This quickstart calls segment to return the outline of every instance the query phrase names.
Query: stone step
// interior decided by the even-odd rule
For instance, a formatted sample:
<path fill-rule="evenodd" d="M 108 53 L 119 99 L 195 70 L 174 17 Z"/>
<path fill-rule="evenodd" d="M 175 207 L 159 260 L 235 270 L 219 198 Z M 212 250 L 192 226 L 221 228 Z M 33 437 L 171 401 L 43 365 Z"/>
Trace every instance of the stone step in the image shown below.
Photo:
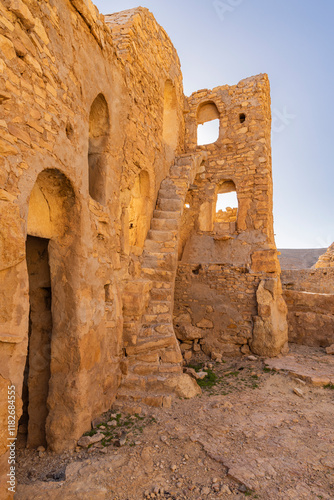
<path fill-rule="evenodd" d="M 181 177 L 181 179 L 185 178 L 185 179 L 189 180 L 192 173 L 192 169 L 190 165 L 178 166 L 175 165 L 170 168 L 170 178 L 173 179 L 174 177 L 180 179 Z"/>
<path fill-rule="evenodd" d="M 166 314 L 171 312 L 171 306 L 172 306 L 171 302 L 167 301 L 157 301 L 151 300 L 146 311 L 147 314 L 150 315 Z"/>
<path fill-rule="evenodd" d="M 179 199 L 177 195 L 175 186 L 174 185 L 165 189 L 160 188 L 158 193 L 158 197 L 161 199 Z"/>
<path fill-rule="evenodd" d="M 175 219 L 176 216 L 175 211 L 169 211 L 159 210 L 155 209 L 153 213 L 153 218 L 158 219 Z"/>
<path fill-rule="evenodd" d="M 172 395 L 168 393 L 157 394 L 151 394 L 149 395 L 145 392 L 139 392 L 123 391 L 121 387 L 121 389 L 119 389 L 115 403 L 113 406 L 120 409 L 124 408 L 124 411 L 129 412 L 132 405 L 137 413 L 136 404 L 144 404 L 151 407 L 161 407 L 170 408 L 172 401 Z"/>
<path fill-rule="evenodd" d="M 131 390 L 135 389 L 144 391 L 146 390 L 146 379 L 138 374 L 129 373 L 124 377 L 122 378 L 121 389 L 124 390 Z"/>
<path fill-rule="evenodd" d="M 154 258 L 160 260 L 161 260 L 168 257 L 173 252 L 168 248 L 163 247 L 156 251 L 150 251 L 146 249 L 145 248 L 142 255 L 143 263 L 147 257 L 149 259 Z M 153 240 L 149 240 L 147 241 L 151 241 Z"/>
<path fill-rule="evenodd" d="M 164 289 L 155 288 L 151 289 L 151 296 L 152 300 L 161 300 L 165 301 L 172 300 L 172 291 L 167 289 Z"/>
<path fill-rule="evenodd" d="M 148 239 L 146 239 L 144 245 L 144 252 L 150 252 L 157 253 L 162 252 L 164 247 L 164 243 Z"/>
<path fill-rule="evenodd" d="M 155 241 L 162 242 L 171 241 L 175 239 L 177 234 L 177 231 L 171 231 L 173 230 L 165 231 L 161 231 L 152 229 L 148 231 L 147 239 L 149 239 Z"/>
<path fill-rule="evenodd" d="M 153 280 L 154 282 L 160 281 L 161 282 L 166 282 L 170 283 L 173 282 L 175 275 L 175 271 L 170 271 L 166 270 L 156 269 L 142 267 L 142 276 L 149 279 Z M 157 285 L 153 282 L 153 287 Z"/>
<path fill-rule="evenodd" d="M 164 199 L 158 198 L 157 204 L 157 208 L 162 210 L 165 211 L 174 211 L 178 212 L 182 211 L 183 205 L 183 201 L 179 199 Z"/>
<path fill-rule="evenodd" d="M 153 350 L 162 349 L 167 347 L 171 347 L 176 344 L 177 340 L 174 334 L 170 334 L 166 335 L 154 335 L 143 338 L 138 339 L 137 345 L 133 346 L 127 346 L 126 351 L 127 355 L 132 355 L 141 354 L 145 352 L 152 352 Z"/>
<path fill-rule="evenodd" d="M 160 269 L 172 271 L 176 269 L 177 263 L 177 256 L 174 251 L 173 253 L 168 253 L 163 254 L 163 253 L 151 255 L 146 255 L 143 260 L 143 267 L 147 268 L 156 269 Z"/>
<path fill-rule="evenodd" d="M 169 218 L 170 219 L 157 218 L 153 218 L 151 221 L 151 229 L 154 230 L 177 230 L 178 228 L 178 220 Z"/>

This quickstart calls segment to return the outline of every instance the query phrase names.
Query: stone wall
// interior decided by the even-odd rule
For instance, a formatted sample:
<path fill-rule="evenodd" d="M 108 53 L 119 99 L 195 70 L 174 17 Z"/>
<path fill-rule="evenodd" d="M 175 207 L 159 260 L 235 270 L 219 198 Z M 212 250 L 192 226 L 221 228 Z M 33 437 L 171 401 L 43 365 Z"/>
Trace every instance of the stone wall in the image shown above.
<path fill-rule="evenodd" d="M 334 343 L 334 270 L 331 268 L 320 268 L 316 269 L 294 270 L 282 271 L 281 275 L 283 290 L 283 295 L 288 308 L 289 341 L 311 346 L 319 346 L 326 347 Z"/>
<path fill-rule="evenodd" d="M 27 353 L 29 312 L 29 291 L 25 247 L 27 235 L 48 239 L 52 295 L 52 334 L 46 439 L 48 446 L 57 451 L 73 447 L 80 435 L 90 427 L 91 418 L 110 407 L 115 398 L 121 378 L 121 360 L 123 356 L 123 293 L 127 283 L 140 273 L 140 257 L 161 181 L 165 178 L 176 154 L 182 151 L 184 134 L 182 78 L 178 56 L 168 37 L 146 9 L 139 8 L 104 19 L 89 0 L 65 0 L 36 2 L 32 0 L 4 0 L 0 6 L 0 154 L 0 199 L 1 221 L 0 248 L 0 294 L 1 316 L 0 357 L 1 401 L 6 400 L 7 385 L 16 385 L 17 423 L 20 417 L 23 377 Z M 146 179 L 145 203 L 139 203 L 139 212 L 144 205 L 146 212 L 135 217 L 137 228 L 130 227 L 129 212 L 132 198 L 138 198 L 138 178 L 143 171 Z M 97 171 L 97 188 L 91 189 L 90 169 L 93 177 Z M 134 229 L 142 235 L 131 240 L 129 231 Z M 5 451 L 6 435 L 1 442 L 0 454 Z M 104 105 L 103 120 L 98 118 Z"/>
<path fill-rule="evenodd" d="M 320 256 L 318 260 L 314 266 L 314 268 L 318 269 L 319 268 L 333 268 L 334 266 L 334 243 L 332 243 L 324 254 Z"/>
<path fill-rule="evenodd" d="M 334 293 L 334 270 L 330 268 L 323 268 L 321 269 L 286 270 L 282 270 L 281 277 L 282 285 L 284 290 L 299 290 L 314 293 Z"/>
<path fill-rule="evenodd" d="M 248 342 L 252 339 L 253 329 L 253 317 L 257 315 L 257 305 L 256 292 L 262 277 L 262 273 L 250 273 L 248 269 L 235 267 L 227 265 L 210 264 L 196 265 L 179 263 L 176 280 L 175 292 L 174 325 L 177 336 L 182 340 L 181 349 L 188 352 L 187 342 L 196 353 L 196 345 L 200 345 L 202 350 L 207 354 L 218 353 L 224 356 L 239 355 L 250 352 Z M 197 328 L 197 333 L 191 346 L 191 336 L 194 336 L 194 331 L 191 327 L 188 337 L 183 330 L 187 324 Z M 185 358 L 190 358 L 189 353 Z"/>
<path fill-rule="evenodd" d="M 237 354 L 248 351 L 250 345 L 260 355 L 275 355 L 281 352 L 287 341 L 286 309 L 282 296 L 279 278 L 280 269 L 273 233 L 270 128 L 271 123 L 269 82 L 267 75 L 259 75 L 242 81 L 234 86 L 226 86 L 196 92 L 187 99 L 185 149 L 190 152 L 205 152 L 206 157 L 186 196 L 179 241 L 179 263 L 175 293 L 175 325 L 180 323 L 179 338 L 185 340 L 183 347 L 186 358 L 191 356 L 186 344 L 193 336 L 196 348 L 200 336 L 203 350 L 223 354 Z M 214 143 L 203 146 L 197 144 L 197 125 L 219 118 L 219 137 Z M 217 195 L 236 191 L 238 208 L 222 220 L 221 213 L 216 212 Z M 254 337 L 254 324 L 257 332 Z"/>
<path fill-rule="evenodd" d="M 237 233 L 231 242 L 236 251 L 240 246 L 248 246 L 248 255 L 244 263 L 250 263 L 250 256 L 256 248 L 275 248 L 273 232 L 271 150 L 270 135 L 271 125 L 269 81 L 267 75 L 259 75 L 241 81 L 236 85 L 218 87 L 212 90 L 203 90 L 193 93 L 188 99 L 186 111 L 186 150 L 191 151 L 205 150 L 208 156 L 203 171 L 196 179 L 189 197 L 190 210 L 199 211 L 201 219 L 215 205 L 218 193 L 228 192 L 235 188 L 238 200 Z M 213 117 L 203 115 L 202 110 L 213 104 L 216 108 L 220 121 L 219 138 L 215 143 L 204 146 L 197 146 L 197 127 L 199 122 Z M 212 228 L 208 219 L 207 224 L 194 221 L 194 232 L 203 239 L 207 236 L 212 236 Z M 230 184 L 229 188 L 223 189 Z"/>
<path fill-rule="evenodd" d="M 311 293 L 307 291 L 285 290 L 283 294 L 288 308 L 289 342 L 292 342 L 305 345 L 327 347 L 334 343 L 334 294 L 316 293 Z"/>

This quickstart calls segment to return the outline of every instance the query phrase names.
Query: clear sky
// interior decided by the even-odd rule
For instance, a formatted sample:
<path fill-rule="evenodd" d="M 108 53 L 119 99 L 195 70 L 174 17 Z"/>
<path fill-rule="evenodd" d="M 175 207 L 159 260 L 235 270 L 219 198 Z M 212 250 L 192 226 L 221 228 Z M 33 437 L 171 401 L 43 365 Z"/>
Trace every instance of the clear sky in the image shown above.
<path fill-rule="evenodd" d="M 273 127 L 272 139 L 274 194 L 274 221 L 277 247 L 282 248 L 309 248 L 328 247 L 334 240 L 334 166 L 332 149 L 334 142 L 334 100 L 333 96 L 334 80 L 334 0 L 140 0 L 101 0 L 93 1 L 102 13 L 106 14 L 141 6 L 148 8 L 167 32 L 178 52 L 182 66 L 185 94 L 189 95 L 195 90 L 227 84 L 232 85 L 244 78 L 261 73 L 268 73 L 271 84 Z"/>

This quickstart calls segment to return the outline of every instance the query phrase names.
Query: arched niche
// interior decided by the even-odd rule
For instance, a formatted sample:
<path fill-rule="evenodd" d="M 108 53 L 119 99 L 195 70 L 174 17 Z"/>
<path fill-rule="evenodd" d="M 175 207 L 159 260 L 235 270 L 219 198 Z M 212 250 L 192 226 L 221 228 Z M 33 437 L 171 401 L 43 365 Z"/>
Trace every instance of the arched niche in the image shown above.
<path fill-rule="evenodd" d="M 32 236 L 50 239 L 60 237 L 65 234 L 69 227 L 71 222 L 69 218 L 73 211 L 75 204 L 75 195 L 71 183 L 63 173 L 56 169 L 46 169 L 39 174 L 30 195 L 27 228 L 27 233 Z"/>
<path fill-rule="evenodd" d="M 151 205 L 150 194 L 150 180 L 148 172 L 142 170 L 139 175 L 136 177 L 134 185 L 131 191 L 131 198 L 129 210 L 129 242 L 130 246 L 143 247 L 149 227 L 150 219 L 150 209 Z"/>
<path fill-rule="evenodd" d="M 99 94 L 92 103 L 89 116 L 89 143 L 88 154 L 89 176 L 89 193 L 92 198 L 102 204 L 105 204 L 105 198 L 107 167 L 107 152 L 110 124 L 108 105 L 103 94 Z"/>
<path fill-rule="evenodd" d="M 220 131 L 220 114 L 218 109 L 215 103 L 211 101 L 199 104 L 197 112 L 197 145 L 205 145 L 213 143 L 217 141 L 219 137 Z"/>
<path fill-rule="evenodd" d="M 178 144 L 179 130 L 179 126 L 177 112 L 177 102 L 176 91 L 174 86 L 171 80 L 167 80 L 165 84 L 164 91 L 164 98 L 163 121 L 163 139 L 166 145 L 175 150 Z"/>

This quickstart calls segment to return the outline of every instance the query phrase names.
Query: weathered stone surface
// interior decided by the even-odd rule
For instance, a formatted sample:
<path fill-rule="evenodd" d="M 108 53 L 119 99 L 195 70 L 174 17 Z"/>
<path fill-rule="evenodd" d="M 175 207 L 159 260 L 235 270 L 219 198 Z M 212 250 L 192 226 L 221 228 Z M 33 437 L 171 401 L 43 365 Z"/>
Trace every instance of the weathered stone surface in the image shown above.
<path fill-rule="evenodd" d="M 97 433 L 91 436 L 82 436 L 78 441 L 78 445 L 82 447 L 86 447 L 90 445 L 101 441 L 104 437 L 105 436 L 101 433 Z"/>
<path fill-rule="evenodd" d="M 210 329 L 214 327 L 213 322 L 211 320 L 204 318 L 197 323 L 196 324 L 197 327 L 203 329 Z"/>
<path fill-rule="evenodd" d="M 334 243 L 332 243 L 328 248 L 326 252 L 322 255 L 321 255 L 316 263 L 316 264 L 312 267 L 316 269 L 323 268 L 329 268 L 334 267 Z"/>
<path fill-rule="evenodd" d="M 334 344 L 330 345 L 332 346 L 326 347 L 326 353 L 329 354 L 334 354 Z"/>
<path fill-rule="evenodd" d="M 182 398 L 186 398 L 187 399 L 192 398 L 197 395 L 201 394 L 201 389 L 193 378 L 186 374 L 182 374 L 175 377 L 171 378 L 166 382 L 166 386 L 175 390 L 177 395 Z"/>
<path fill-rule="evenodd" d="M 327 347 L 334 342 L 334 294 L 316 293 L 312 293 L 308 291 L 290 290 L 284 290 L 283 295 L 288 308 L 289 338 L 291 342 L 312 346 L 316 346 Z"/>
<path fill-rule="evenodd" d="M 4 0 L 4 2 L 7 8 L 13 12 L 22 22 L 24 26 L 28 29 L 29 29 L 33 28 L 35 24 L 35 20 L 32 14 L 26 4 L 21 0 Z"/>
<path fill-rule="evenodd" d="M 255 252 L 251 255 L 252 263 L 252 272 L 261 272 L 276 273 L 280 272 L 280 267 L 278 259 L 277 250 L 271 249 L 273 250 L 260 250 Z"/>
<path fill-rule="evenodd" d="M 0 232 L 0 271 L 12 267 L 25 259 L 25 239 L 22 226 L 23 221 L 20 217 L 19 206 L 5 201 L 0 200 L 0 217 L 1 221 Z"/>
<path fill-rule="evenodd" d="M 199 339 L 203 337 L 203 334 L 200 328 L 197 328 L 191 325 L 186 325 L 175 328 L 177 338 L 182 341 Z"/>
<path fill-rule="evenodd" d="M 334 359 L 330 356 L 326 355 L 321 349 L 317 349 L 321 352 L 314 354 L 311 358 L 309 355 L 312 348 L 307 346 L 299 346 L 296 344 L 293 352 L 286 356 L 275 359 L 266 359 L 265 364 L 270 368 L 279 371 L 287 372 L 292 376 L 312 385 L 321 387 L 334 382 Z"/>
<path fill-rule="evenodd" d="M 288 335 L 287 312 L 287 307 L 282 296 L 281 282 L 276 278 L 261 281 L 256 294 L 258 305 L 258 315 L 254 317 L 254 324 L 253 337 L 250 343 L 251 350 L 256 354 L 263 356 L 276 356 L 287 349 Z"/>

